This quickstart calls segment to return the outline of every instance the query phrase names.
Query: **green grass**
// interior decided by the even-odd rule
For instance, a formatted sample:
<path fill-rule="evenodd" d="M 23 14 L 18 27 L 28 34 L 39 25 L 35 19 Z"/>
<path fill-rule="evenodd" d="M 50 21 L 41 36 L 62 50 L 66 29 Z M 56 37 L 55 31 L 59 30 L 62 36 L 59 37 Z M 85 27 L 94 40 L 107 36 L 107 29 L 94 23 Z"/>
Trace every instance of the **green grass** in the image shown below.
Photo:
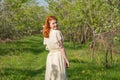
<path fill-rule="evenodd" d="M 45 51 L 45 46 L 43 46 L 42 38 L 40 35 L 37 35 L 28 37 L 27 38 L 12 42 L 13 43 L 0 44 L 0 80 L 44 80 L 45 72 L 46 57 L 48 53 L 49 52 Z M 93 61 L 91 61 L 91 52 L 88 47 L 88 44 L 76 46 L 76 49 L 73 48 L 71 43 L 65 42 L 64 44 L 66 49 L 67 55 L 70 62 L 70 68 L 67 69 L 69 80 L 120 80 L 120 54 L 115 54 L 113 55 L 113 59 L 112 66 L 107 69 L 104 66 L 104 53 L 102 52 L 96 52 L 95 57 Z"/>

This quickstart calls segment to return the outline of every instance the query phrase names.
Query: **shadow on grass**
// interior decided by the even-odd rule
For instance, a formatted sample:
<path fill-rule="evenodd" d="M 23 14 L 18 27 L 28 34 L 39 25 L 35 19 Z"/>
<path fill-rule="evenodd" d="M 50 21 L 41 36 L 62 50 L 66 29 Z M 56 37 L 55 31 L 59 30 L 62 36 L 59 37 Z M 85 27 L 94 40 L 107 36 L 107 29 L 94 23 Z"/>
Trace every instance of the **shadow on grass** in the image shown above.
<path fill-rule="evenodd" d="M 89 48 L 89 47 L 88 43 L 84 44 L 76 44 L 75 47 L 73 46 L 74 45 L 69 42 L 65 42 L 64 45 L 66 49 L 75 50 L 84 49 L 85 48 Z"/>
<path fill-rule="evenodd" d="M 70 59 L 72 60 L 68 60 L 72 63 L 89 63 L 89 62 L 82 60 L 74 59 Z"/>
<path fill-rule="evenodd" d="M 23 69 L 7 68 L 3 68 L 1 73 L 0 71 L 0 76 L 4 77 L 2 78 L 7 77 L 7 79 L 13 80 L 13 79 L 17 80 L 17 79 L 20 80 L 26 80 L 30 78 L 32 78 L 30 80 L 32 80 L 33 76 L 34 77 L 38 75 L 42 75 L 41 74 L 45 73 L 45 66 L 42 67 L 42 68 L 35 70 L 28 70 L 26 69 L 27 70 Z M 43 76 L 44 78 L 44 75 Z M 11 78 L 12 78 L 12 79 L 11 79 Z"/>
<path fill-rule="evenodd" d="M 9 55 L 18 55 L 22 53 L 28 53 L 26 52 L 30 53 L 29 52 L 37 55 L 38 54 L 43 52 L 44 50 L 44 48 L 40 49 L 42 48 L 26 48 L 22 47 L 24 48 L 13 48 L 15 49 L 12 48 L 0 49 L 0 56 Z"/>
<path fill-rule="evenodd" d="M 13 54 L 11 55 L 17 55 L 18 54 L 19 55 L 21 53 L 27 52 L 25 53 L 29 52 L 34 54 L 38 54 L 43 52 L 45 50 L 45 46 L 43 44 L 43 40 L 42 39 L 38 37 L 38 39 L 33 39 L 35 38 L 31 39 L 19 40 L 14 42 L 10 42 L 5 44 L 0 44 L 0 56 L 9 55 Z"/>

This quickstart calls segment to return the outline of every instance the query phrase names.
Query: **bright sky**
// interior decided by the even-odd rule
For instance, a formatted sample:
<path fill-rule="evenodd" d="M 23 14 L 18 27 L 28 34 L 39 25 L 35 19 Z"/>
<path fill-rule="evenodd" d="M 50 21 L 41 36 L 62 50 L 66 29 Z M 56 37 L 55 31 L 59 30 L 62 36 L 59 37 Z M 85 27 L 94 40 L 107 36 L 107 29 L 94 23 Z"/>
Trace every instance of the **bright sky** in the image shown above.
<path fill-rule="evenodd" d="M 36 0 L 39 4 L 39 6 L 47 6 L 47 4 L 45 0 Z"/>

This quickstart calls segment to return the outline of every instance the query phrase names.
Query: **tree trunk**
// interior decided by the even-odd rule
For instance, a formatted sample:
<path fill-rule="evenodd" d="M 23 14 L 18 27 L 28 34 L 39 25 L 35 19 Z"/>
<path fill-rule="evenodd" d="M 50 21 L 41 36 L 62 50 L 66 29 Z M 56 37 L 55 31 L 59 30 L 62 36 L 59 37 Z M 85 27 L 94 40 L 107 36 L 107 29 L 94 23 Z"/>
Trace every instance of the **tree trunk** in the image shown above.
<path fill-rule="evenodd" d="M 105 56 L 105 67 L 108 68 L 108 49 L 106 49 Z"/>

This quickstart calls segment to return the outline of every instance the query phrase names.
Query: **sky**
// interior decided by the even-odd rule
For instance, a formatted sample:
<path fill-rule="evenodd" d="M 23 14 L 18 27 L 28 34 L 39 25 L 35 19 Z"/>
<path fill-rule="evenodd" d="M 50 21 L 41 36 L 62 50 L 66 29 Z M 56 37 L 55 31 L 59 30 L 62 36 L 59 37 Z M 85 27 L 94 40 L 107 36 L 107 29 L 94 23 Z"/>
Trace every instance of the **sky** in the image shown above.
<path fill-rule="evenodd" d="M 47 2 L 44 0 L 36 0 L 37 3 L 38 1 L 38 5 L 41 6 L 47 6 Z"/>

